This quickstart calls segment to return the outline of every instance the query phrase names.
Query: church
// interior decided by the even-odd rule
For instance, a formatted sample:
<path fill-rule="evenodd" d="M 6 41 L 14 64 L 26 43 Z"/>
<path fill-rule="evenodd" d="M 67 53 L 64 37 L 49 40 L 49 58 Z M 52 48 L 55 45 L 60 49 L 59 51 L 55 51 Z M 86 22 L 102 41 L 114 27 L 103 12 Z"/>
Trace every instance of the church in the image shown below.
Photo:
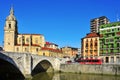
<path fill-rule="evenodd" d="M 62 57 L 63 55 L 62 51 L 59 48 L 58 50 L 58 45 L 54 44 L 49 44 L 50 45 L 54 46 L 52 47 L 48 47 L 48 46 L 48 42 L 46 42 L 44 36 L 40 34 L 20 34 L 18 31 L 17 20 L 15 16 L 14 15 L 14 11 L 12 6 L 10 12 L 10 13 L 8 17 L 6 19 L 4 29 L 4 51 L 12 52 L 27 53 L 42 55 L 47 56 L 58 57 Z"/>

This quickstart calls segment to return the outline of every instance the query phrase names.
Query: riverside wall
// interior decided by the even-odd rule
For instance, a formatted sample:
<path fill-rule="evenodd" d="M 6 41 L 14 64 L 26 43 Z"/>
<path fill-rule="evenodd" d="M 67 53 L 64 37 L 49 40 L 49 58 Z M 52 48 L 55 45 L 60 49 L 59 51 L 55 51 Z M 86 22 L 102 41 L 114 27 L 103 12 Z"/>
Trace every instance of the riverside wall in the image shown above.
<path fill-rule="evenodd" d="M 84 64 L 72 63 L 70 64 L 61 64 L 60 69 L 61 72 L 65 72 L 78 73 L 83 73 L 94 74 L 98 74 L 105 75 L 103 74 L 108 75 L 120 75 L 120 64 L 107 64 L 97 65 L 93 64 L 95 65 L 86 64 L 82 65 Z"/>

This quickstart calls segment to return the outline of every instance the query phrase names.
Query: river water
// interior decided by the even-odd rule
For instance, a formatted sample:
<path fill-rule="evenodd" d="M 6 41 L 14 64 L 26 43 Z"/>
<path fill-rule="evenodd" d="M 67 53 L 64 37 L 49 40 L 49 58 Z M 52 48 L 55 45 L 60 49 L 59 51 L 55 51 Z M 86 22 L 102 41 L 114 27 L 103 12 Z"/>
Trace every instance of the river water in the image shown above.
<path fill-rule="evenodd" d="M 81 74 L 67 73 L 40 73 L 38 74 L 32 77 L 34 78 L 30 79 L 25 79 L 28 80 L 120 80 L 120 76 L 107 76 L 103 75 L 105 76 L 101 75 L 95 75 Z"/>

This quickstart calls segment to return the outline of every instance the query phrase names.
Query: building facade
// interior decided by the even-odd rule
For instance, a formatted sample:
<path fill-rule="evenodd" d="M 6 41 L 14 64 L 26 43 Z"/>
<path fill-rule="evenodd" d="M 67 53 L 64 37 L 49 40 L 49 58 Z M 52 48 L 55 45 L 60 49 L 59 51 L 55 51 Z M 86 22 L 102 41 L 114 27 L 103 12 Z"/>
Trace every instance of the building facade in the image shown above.
<path fill-rule="evenodd" d="M 115 55 L 120 54 L 120 47 L 119 49 L 120 45 L 120 22 L 115 22 L 113 23 L 107 24 L 100 26 L 100 55 Z"/>
<path fill-rule="evenodd" d="M 91 58 L 92 56 L 92 58 L 100 56 L 99 55 L 99 34 L 95 33 L 90 33 L 85 36 L 87 37 L 82 38 L 82 49 L 81 56 L 85 58 Z"/>
<path fill-rule="evenodd" d="M 95 32 L 98 33 L 99 29 L 100 24 L 101 25 L 110 23 L 107 17 L 103 16 L 96 18 L 90 20 L 90 25 L 91 33 Z"/>
<path fill-rule="evenodd" d="M 56 49 L 44 47 L 43 46 L 38 54 L 40 55 L 52 57 L 63 57 L 64 54 L 63 53 L 60 49 Z"/>
<path fill-rule="evenodd" d="M 29 52 L 35 54 L 37 54 L 41 49 L 41 47 L 44 47 L 45 41 L 44 36 L 40 34 L 18 34 L 17 39 L 17 41 L 15 45 L 15 49 L 14 52 Z"/>
<path fill-rule="evenodd" d="M 61 49 L 65 56 L 71 57 L 71 58 L 76 56 L 77 53 L 78 55 L 78 48 L 77 48 L 66 46 L 67 47 L 62 47 Z"/>
<path fill-rule="evenodd" d="M 120 22 L 113 22 L 113 23 L 102 25 L 100 27 L 100 32 L 99 30 L 100 34 L 100 56 L 103 58 L 104 62 L 109 63 L 115 63 L 113 62 L 119 63 L 120 59 Z"/>

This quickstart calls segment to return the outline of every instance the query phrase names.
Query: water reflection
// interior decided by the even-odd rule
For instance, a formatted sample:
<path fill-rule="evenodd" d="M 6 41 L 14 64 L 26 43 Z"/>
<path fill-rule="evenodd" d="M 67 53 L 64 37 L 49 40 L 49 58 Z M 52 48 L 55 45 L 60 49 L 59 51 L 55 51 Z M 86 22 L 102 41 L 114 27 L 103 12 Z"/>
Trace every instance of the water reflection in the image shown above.
<path fill-rule="evenodd" d="M 32 80 L 120 80 L 120 77 L 116 76 L 108 76 L 96 75 L 92 75 L 80 74 L 66 73 L 54 73 L 56 74 L 52 73 L 41 73 L 39 74 L 34 76 Z"/>
<path fill-rule="evenodd" d="M 44 73 L 40 73 L 36 75 L 31 79 L 33 80 L 52 80 L 54 75 L 53 73 L 48 73 L 42 72 Z"/>

